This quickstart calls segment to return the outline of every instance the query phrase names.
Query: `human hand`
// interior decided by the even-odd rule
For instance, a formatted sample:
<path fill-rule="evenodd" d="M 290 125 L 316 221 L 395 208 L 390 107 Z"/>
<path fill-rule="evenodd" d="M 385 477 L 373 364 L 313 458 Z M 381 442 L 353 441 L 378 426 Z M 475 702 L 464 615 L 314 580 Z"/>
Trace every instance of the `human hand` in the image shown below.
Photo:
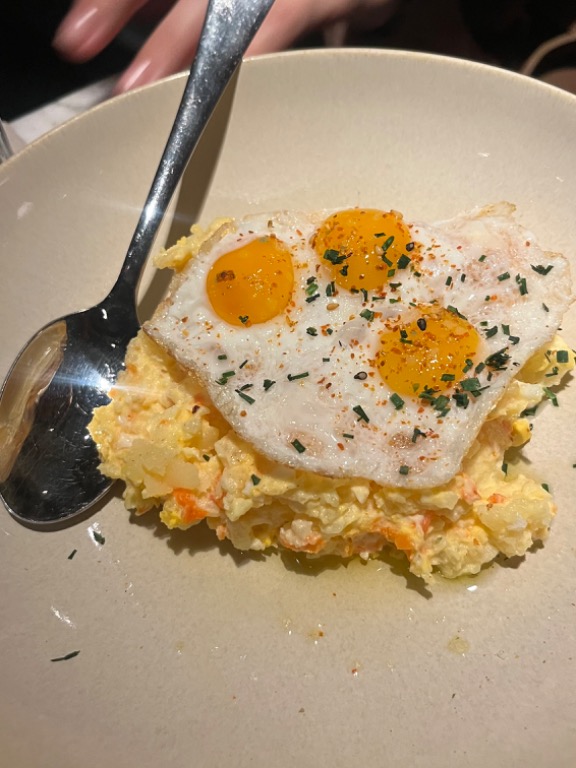
<path fill-rule="evenodd" d="M 196 48 L 208 0 L 74 0 L 72 7 L 61 23 L 53 42 L 55 49 L 66 58 L 77 63 L 89 60 L 105 48 L 137 12 L 147 9 L 157 16 L 166 13 L 116 85 L 115 92 L 120 93 L 151 82 L 189 67 Z M 366 26 L 382 24 L 392 13 L 400 0 L 292 0 L 277 0 L 248 50 L 249 55 L 278 51 L 289 47 L 295 40 L 312 31 L 343 21 L 352 21 L 355 25 Z"/>

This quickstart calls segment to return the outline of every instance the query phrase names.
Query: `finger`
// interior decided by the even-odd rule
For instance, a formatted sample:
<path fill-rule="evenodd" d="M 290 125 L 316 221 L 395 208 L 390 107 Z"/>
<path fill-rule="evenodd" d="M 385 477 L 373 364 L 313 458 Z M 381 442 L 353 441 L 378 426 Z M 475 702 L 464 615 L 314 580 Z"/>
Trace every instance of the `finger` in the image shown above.
<path fill-rule="evenodd" d="M 207 0 L 179 0 L 151 35 L 115 86 L 115 93 L 121 93 L 154 81 L 173 73 L 181 71 L 190 67 L 197 45 L 206 9 Z"/>
<path fill-rule="evenodd" d="M 146 84 L 189 67 L 195 52 L 207 4 L 206 0 L 199 0 L 193 3 L 188 0 L 179 0 L 154 32 L 117 83 L 115 92 L 120 93 Z M 263 53 L 282 49 L 314 25 L 317 14 L 314 10 L 316 3 L 309 0 L 277 0 L 248 53 Z M 325 5 L 342 4 L 343 0 L 333 0 Z"/>
<path fill-rule="evenodd" d="M 60 54 L 73 61 L 82 62 L 93 57 L 109 44 L 139 8 L 146 4 L 147 0 L 75 0 L 74 4 L 59 26 L 53 41 L 53 45 Z"/>

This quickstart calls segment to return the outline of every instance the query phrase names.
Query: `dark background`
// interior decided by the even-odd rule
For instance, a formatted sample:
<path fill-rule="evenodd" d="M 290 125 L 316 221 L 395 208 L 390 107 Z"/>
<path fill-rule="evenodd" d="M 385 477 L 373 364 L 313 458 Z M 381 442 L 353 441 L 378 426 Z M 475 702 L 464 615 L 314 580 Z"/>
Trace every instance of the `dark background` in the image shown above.
<path fill-rule="evenodd" d="M 380 46 L 437 52 L 469 58 L 516 69 L 542 41 L 566 31 L 570 23 L 576 19 L 576 4 L 570 0 L 405 0 L 400 11 L 387 25 L 369 33 L 351 34 L 347 42 L 352 45 Z M 149 32 L 151 27 L 141 20 L 130 25 L 108 49 L 91 62 L 79 65 L 63 62 L 51 48 L 51 41 L 57 27 L 70 4 L 69 0 L 7 0 L 0 31 L 0 116 L 9 121 L 63 95 L 112 74 L 119 73 L 130 61 Z M 299 42 L 299 47 L 323 45 L 320 34 Z"/>

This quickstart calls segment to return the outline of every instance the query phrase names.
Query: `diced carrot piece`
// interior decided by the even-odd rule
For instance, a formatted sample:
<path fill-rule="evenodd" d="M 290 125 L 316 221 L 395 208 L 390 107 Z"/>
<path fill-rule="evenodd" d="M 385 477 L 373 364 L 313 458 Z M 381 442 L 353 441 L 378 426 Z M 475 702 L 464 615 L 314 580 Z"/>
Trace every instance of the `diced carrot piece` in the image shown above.
<path fill-rule="evenodd" d="M 184 523 L 190 523 L 204 519 L 209 512 L 201 506 L 198 496 L 192 491 L 182 488 L 178 488 L 173 491 L 173 495 L 176 502 L 181 508 L 183 512 L 182 518 Z"/>

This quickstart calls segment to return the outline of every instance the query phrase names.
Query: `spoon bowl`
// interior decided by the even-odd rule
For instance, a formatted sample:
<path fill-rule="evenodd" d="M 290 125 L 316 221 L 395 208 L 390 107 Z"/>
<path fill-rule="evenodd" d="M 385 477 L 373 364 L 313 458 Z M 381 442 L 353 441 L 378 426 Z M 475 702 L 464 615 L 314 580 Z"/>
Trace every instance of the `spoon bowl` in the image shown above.
<path fill-rule="evenodd" d="M 57 319 L 37 332 L 23 348 L 9 371 L 0 393 L 0 495 L 12 517 L 26 524 L 44 527 L 80 516 L 110 489 L 112 481 L 100 474 L 98 451 L 87 429 L 95 409 L 109 401 L 108 393 L 122 368 L 127 346 L 139 329 L 135 297 L 139 279 L 160 224 L 182 174 L 218 101 L 274 0 L 210 0 L 196 55 L 172 129 L 118 278 L 109 295 L 95 307 Z"/>

